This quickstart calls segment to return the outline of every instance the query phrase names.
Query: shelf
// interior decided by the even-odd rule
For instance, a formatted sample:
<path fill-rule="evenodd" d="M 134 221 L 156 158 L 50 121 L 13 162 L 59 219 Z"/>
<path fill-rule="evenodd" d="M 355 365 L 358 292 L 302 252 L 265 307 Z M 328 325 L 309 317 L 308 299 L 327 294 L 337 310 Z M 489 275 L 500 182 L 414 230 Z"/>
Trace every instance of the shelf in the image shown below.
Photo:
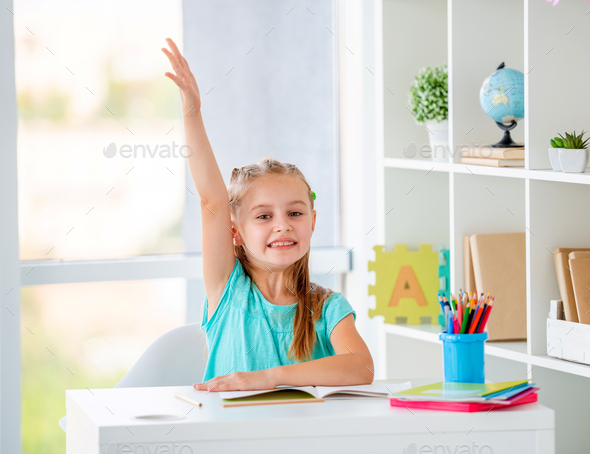
<path fill-rule="evenodd" d="M 533 355 L 527 354 L 526 341 L 509 341 L 505 342 L 485 342 L 485 353 L 492 356 L 528 364 L 549 369 L 568 373 L 590 378 L 590 365 L 583 364 L 556 358 L 546 355 Z M 441 332 L 441 326 L 434 324 L 414 325 L 394 324 L 384 323 L 384 328 L 386 333 L 422 341 L 434 343 L 441 343 L 437 335 Z"/>
<path fill-rule="evenodd" d="M 501 168 L 495 167 L 439 162 L 423 159 L 398 158 L 384 157 L 384 166 L 387 168 L 392 168 L 414 170 L 422 170 L 428 172 L 450 172 L 462 174 L 466 174 L 492 176 L 547 181 L 590 185 L 590 168 L 583 173 L 566 173 L 549 169 L 543 170 L 529 170 L 522 168 Z"/>
<path fill-rule="evenodd" d="M 448 2 L 421 1 L 411 2 L 383 2 L 374 12 L 377 33 L 368 38 L 374 45 L 373 57 L 375 84 L 364 82 L 362 89 L 366 95 L 368 112 L 376 117 L 367 130 L 367 143 L 375 144 L 377 163 L 382 164 L 377 179 L 384 202 L 379 226 L 383 228 L 377 243 L 393 249 L 398 243 L 413 248 L 420 244 L 444 245 L 450 250 L 449 289 L 466 288 L 463 239 L 474 234 L 525 232 L 526 290 L 524 298 L 528 340 L 513 342 L 485 342 L 485 354 L 524 364 L 530 379 L 542 368 L 590 378 L 590 366 L 545 355 L 546 349 L 546 320 L 549 301 L 560 296 L 552 251 L 560 247 L 586 247 L 590 241 L 590 211 L 580 209 L 580 201 L 590 198 L 590 168 L 581 173 L 567 173 L 552 170 L 548 152 L 549 140 L 563 128 L 584 128 L 588 103 L 580 93 L 589 64 L 579 60 L 575 72 L 562 73 L 563 66 L 582 53 L 590 35 L 590 30 L 581 26 L 588 9 L 581 4 L 558 10 L 536 2 L 504 2 L 501 9 L 493 2 L 454 1 Z M 499 140 L 499 129 L 482 110 L 478 97 L 483 81 L 501 63 L 524 74 L 524 114 L 519 126 L 511 131 L 512 140 L 525 144 L 526 167 L 492 167 L 461 163 L 458 151 L 465 145 L 484 144 Z M 425 153 L 410 154 L 430 144 L 430 131 L 416 121 L 408 107 L 409 88 L 421 67 L 448 65 L 448 150 L 456 151 L 443 162 L 425 158 Z M 438 344 L 439 325 L 385 325 L 385 332 L 411 339 Z M 476 16 L 501 21 L 511 46 L 499 48 L 492 35 L 481 34 Z M 412 351 L 403 353 L 410 358 L 430 355 L 430 350 L 417 342 Z M 421 32 L 408 47 L 407 41 L 416 22 L 422 24 Z M 557 80 L 563 91 L 546 91 Z"/>
<path fill-rule="evenodd" d="M 453 167 L 452 163 L 439 162 L 423 159 L 398 158 L 384 157 L 384 164 L 385 168 L 391 168 L 415 170 L 423 170 L 428 172 L 432 171 L 437 172 L 450 172 Z"/>

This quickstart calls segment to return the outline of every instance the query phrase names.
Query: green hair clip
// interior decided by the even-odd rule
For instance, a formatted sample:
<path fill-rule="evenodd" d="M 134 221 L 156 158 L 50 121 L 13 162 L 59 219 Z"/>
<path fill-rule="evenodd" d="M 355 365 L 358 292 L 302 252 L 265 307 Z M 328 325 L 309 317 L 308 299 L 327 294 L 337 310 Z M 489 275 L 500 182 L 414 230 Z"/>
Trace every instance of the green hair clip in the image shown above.
<path fill-rule="evenodd" d="M 316 193 L 313 191 L 311 191 L 313 199 L 316 200 Z"/>

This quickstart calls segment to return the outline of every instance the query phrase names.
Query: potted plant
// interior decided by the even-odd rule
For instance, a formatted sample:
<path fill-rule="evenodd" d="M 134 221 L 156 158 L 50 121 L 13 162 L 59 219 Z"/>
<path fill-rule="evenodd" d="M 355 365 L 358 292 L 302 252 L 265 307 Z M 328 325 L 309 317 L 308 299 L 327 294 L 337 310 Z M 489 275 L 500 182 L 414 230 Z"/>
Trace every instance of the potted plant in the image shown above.
<path fill-rule="evenodd" d="M 549 149 L 549 156 L 551 165 L 553 170 L 560 171 L 562 170 L 559 160 L 559 153 L 558 153 L 560 149 L 564 148 L 563 140 L 559 137 L 555 137 L 550 140 L 551 147 Z"/>
<path fill-rule="evenodd" d="M 560 137 L 556 137 L 550 140 L 552 146 L 549 150 L 551 164 L 554 170 L 562 170 L 565 172 L 585 172 L 588 161 L 588 138 L 584 140 L 584 130 L 581 134 L 577 135 L 574 130 L 573 134 L 566 133 L 565 137 L 559 134 Z"/>
<path fill-rule="evenodd" d="M 424 124 L 427 130 L 432 151 L 432 159 L 436 161 L 448 161 L 446 150 L 448 150 L 448 77 L 447 64 L 440 66 L 422 68 L 410 87 L 409 98 L 409 106 L 417 124 Z"/>

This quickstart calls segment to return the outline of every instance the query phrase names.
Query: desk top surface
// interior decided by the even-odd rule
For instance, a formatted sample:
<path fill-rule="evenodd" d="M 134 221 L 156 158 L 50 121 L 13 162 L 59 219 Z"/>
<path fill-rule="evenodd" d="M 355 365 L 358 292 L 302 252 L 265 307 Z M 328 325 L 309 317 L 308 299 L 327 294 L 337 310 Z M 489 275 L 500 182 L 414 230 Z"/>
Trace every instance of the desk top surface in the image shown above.
<path fill-rule="evenodd" d="M 221 400 L 219 393 L 193 390 L 192 386 L 176 386 L 172 387 L 67 390 L 66 403 L 68 422 L 73 419 L 83 427 L 89 435 L 97 441 L 103 436 L 123 439 L 131 433 L 146 439 L 159 439 L 169 431 L 174 430 L 177 437 L 182 436 L 203 439 L 292 436 L 295 423 L 298 431 L 304 431 L 308 436 L 354 434 L 405 433 L 430 431 L 493 430 L 521 430 L 554 429 L 554 411 L 538 403 L 533 403 L 505 409 L 473 413 L 449 412 L 391 407 L 388 399 L 334 400 L 278 405 L 265 405 L 224 408 L 220 406 Z M 174 396 L 175 392 L 180 392 L 202 403 L 202 407 L 196 407 Z M 412 387 L 441 380 L 412 380 Z M 399 383 L 407 380 L 375 380 L 375 383 Z M 168 419 L 149 418 L 154 415 L 168 415 Z"/>

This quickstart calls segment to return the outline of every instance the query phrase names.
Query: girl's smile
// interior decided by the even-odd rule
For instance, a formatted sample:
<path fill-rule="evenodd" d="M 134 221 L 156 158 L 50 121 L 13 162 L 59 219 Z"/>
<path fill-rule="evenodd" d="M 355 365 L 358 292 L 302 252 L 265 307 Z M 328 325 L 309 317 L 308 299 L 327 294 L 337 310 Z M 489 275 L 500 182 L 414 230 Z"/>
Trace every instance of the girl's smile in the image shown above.
<path fill-rule="evenodd" d="M 294 239 L 285 237 L 282 237 L 272 241 L 268 246 L 270 248 L 274 250 L 285 250 L 293 248 L 297 245 L 297 243 Z"/>

